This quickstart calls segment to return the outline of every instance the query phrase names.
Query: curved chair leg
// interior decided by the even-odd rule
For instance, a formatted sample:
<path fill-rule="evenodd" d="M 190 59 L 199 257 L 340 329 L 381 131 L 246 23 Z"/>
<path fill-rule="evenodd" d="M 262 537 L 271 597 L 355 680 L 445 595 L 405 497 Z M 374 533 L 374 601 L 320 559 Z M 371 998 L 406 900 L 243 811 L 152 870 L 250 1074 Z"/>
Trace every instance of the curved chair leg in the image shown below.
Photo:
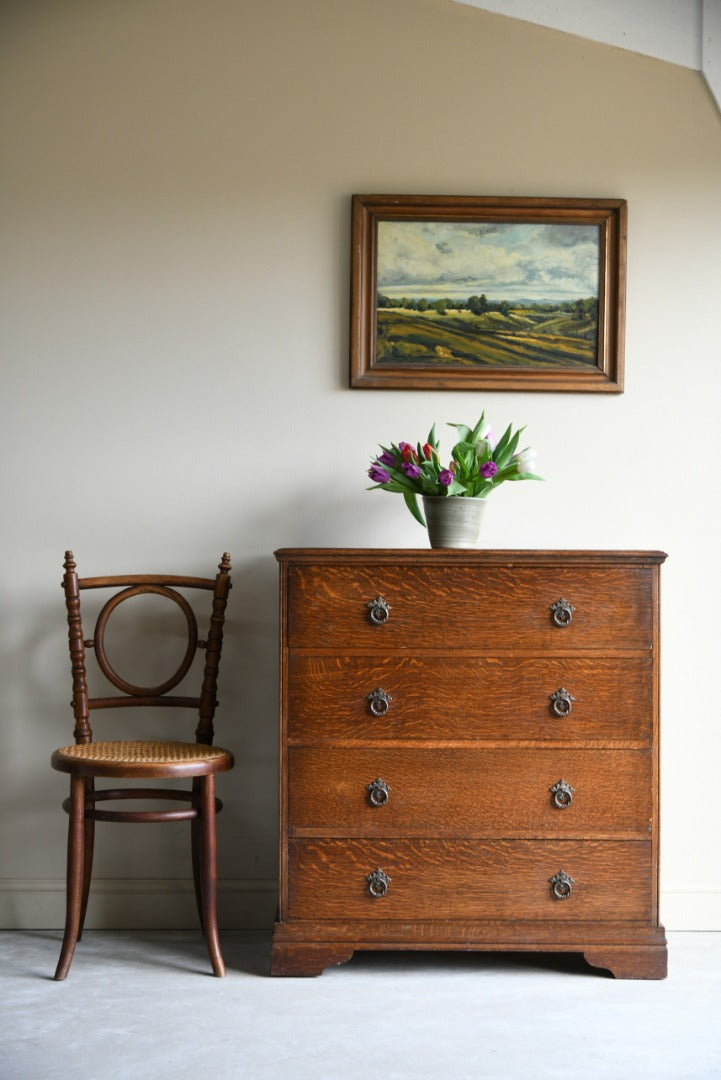
<path fill-rule="evenodd" d="M 191 820 L 191 841 L 192 863 L 194 886 L 197 910 L 202 931 L 205 935 L 201 882 L 201 838 L 200 801 L 201 780 L 196 777 L 192 783 L 193 800 L 192 804 L 199 815 Z"/>
<path fill-rule="evenodd" d="M 92 816 L 85 815 L 84 822 L 84 855 L 82 901 L 78 937 L 79 942 L 82 937 L 87 909 L 92 872 L 94 848 L 95 820 Z M 94 778 L 87 778 L 86 783 L 86 799 L 85 806 L 90 808 L 94 806 L 93 796 L 95 784 Z"/>
<path fill-rule="evenodd" d="M 69 971 L 79 933 L 82 904 L 84 873 L 85 821 L 85 778 L 72 775 L 71 780 L 71 799 L 68 834 L 67 881 L 66 917 L 64 937 L 60 956 L 54 978 L 59 981 L 65 979 Z"/>
<path fill-rule="evenodd" d="M 212 774 L 203 778 L 201 785 L 201 887 L 204 929 L 210 958 L 214 973 L 218 978 L 225 975 L 225 966 L 221 953 L 218 932 L 216 902 L 217 904 L 217 856 L 216 833 L 215 788 L 214 776 Z"/>

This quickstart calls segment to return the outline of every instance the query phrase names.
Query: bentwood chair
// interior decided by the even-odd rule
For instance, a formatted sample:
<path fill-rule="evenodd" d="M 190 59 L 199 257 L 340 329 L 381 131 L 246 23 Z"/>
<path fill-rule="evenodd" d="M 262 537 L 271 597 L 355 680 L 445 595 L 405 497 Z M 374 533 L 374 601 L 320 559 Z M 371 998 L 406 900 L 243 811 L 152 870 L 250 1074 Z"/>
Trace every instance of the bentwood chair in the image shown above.
<path fill-rule="evenodd" d="M 67 976 L 84 923 L 92 870 L 95 821 L 138 822 L 190 821 L 192 860 L 196 901 L 215 976 L 224 976 L 225 969 L 219 943 L 216 907 L 216 814 L 223 806 L 215 794 L 215 774 L 231 769 L 235 761 L 229 751 L 212 745 L 217 679 L 223 636 L 224 616 L 230 584 L 230 556 L 224 553 L 215 578 L 184 577 L 173 575 L 140 575 L 78 578 L 72 551 L 65 554 L 63 585 L 67 610 L 69 647 L 72 670 L 75 744 L 56 750 L 50 759 L 53 768 L 70 774 L 70 797 L 62 804 L 69 816 L 66 920 L 64 938 L 55 977 L 59 981 Z M 125 601 L 148 593 L 163 597 L 179 607 L 187 625 L 187 646 L 178 670 L 158 686 L 137 686 L 123 679 L 110 664 L 105 647 L 105 631 L 111 614 Z M 199 715 L 194 741 L 94 741 L 89 716 L 93 710 L 115 710 L 122 706 L 194 709 Z M 84 590 L 115 590 L 99 612 L 92 638 L 84 638 L 79 597 Z M 191 778 L 192 787 L 118 787 L 96 791 L 95 777 L 142 780 Z M 120 694 L 90 697 L 86 674 L 86 653 L 92 651 L 105 678 Z M 200 696 L 179 696 L 170 693 L 190 671 L 197 650 L 205 652 Z M 198 597 L 198 589 L 212 593 L 212 607 L 207 638 L 200 641 L 195 613 L 184 593 Z M 101 802 L 130 799 L 171 800 L 185 804 L 179 808 L 147 810 L 99 808 Z"/>

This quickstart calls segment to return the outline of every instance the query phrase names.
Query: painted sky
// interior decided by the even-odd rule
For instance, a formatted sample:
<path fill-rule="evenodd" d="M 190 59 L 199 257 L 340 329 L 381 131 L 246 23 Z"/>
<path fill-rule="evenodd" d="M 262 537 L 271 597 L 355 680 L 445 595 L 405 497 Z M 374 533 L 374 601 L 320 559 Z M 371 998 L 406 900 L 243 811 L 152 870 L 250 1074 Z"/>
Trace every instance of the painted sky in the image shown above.
<path fill-rule="evenodd" d="M 465 298 L 485 293 L 489 300 L 510 300 L 519 299 L 564 301 L 598 296 L 598 275 L 600 240 L 600 226 L 580 225 L 378 221 L 377 290 L 392 297 Z"/>

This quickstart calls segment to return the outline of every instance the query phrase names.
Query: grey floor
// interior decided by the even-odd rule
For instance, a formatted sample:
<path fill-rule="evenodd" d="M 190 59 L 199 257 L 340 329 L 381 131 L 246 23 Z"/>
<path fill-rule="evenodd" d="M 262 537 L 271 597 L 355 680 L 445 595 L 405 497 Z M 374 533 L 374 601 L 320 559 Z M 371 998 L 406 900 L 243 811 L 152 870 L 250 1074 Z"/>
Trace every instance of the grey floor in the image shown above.
<path fill-rule="evenodd" d="M 61 937 L 58 932 L 0 932 L 0 1077 L 4 1080 L 114 1080 L 180 1080 L 187 1077 L 308 1080 L 520 1080 L 610 1078 L 721 1078 L 721 934 L 679 933 L 669 935 L 670 977 L 664 982 L 617 981 L 590 968 L 577 956 L 471 954 L 357 954 L 349 964 L 329 970 L 318 979 L 269 979 L 267 934 L 222 934 L 228 975 L 221 980 L 210 977 L 203 942 L 195 932 L 86 932 L 66 983 L 51 981 Z"/>

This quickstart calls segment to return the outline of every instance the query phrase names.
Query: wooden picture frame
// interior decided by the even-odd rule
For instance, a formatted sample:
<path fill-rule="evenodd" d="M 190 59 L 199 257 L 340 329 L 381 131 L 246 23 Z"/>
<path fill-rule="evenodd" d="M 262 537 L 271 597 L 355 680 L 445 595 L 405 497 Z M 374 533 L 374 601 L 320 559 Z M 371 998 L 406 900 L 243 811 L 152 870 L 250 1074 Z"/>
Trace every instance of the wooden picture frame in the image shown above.
<path fill-rule="evenodd" d="M 622 199 L 353 195 L 352 218 L 350 384 L 352 388 L 618 392 L 623 390 L 627 205 Z"/>

